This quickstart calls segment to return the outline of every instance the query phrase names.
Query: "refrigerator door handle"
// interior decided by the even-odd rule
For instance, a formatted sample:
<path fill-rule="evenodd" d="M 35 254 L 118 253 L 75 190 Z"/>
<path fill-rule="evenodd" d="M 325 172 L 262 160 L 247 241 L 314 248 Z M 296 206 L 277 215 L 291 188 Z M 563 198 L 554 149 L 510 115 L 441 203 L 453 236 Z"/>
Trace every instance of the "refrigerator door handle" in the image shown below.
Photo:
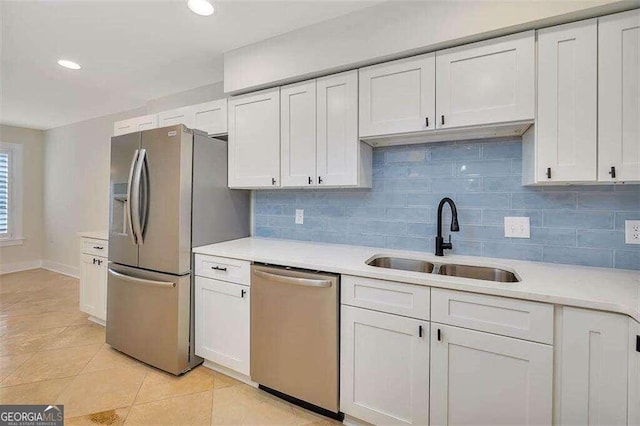
<path fill-rule="evenodd" d="M 133 225 L 132 190 L 133 179 L 137 161 L 138 160 L 139 150 L 135 150 L 131 162 L 128 180 L 127 185 L 127 198 L 126 205 L 127 215 L 128 229 L 132 242 L 136 245 L 138 244 L 136 236 Z"/>
<path fill-rule="evenodd" d="M 140 149 L 137 162 L 134 173 L 132 185 L 132 200 L 131 204 L 133 228 L 138 244 L 142 244 L 144 243 L 142 231 L 140 200 L 141 196 L 141 186 L 142 172 L 145 164 L 146 150 L 144 149 Z"/>
<path fill-rule="evenodd" d="M 327 288 L 332 286 L 332 282 L 329 280 L 323 280 L 293 277 L 275 274 L 261 271 L 257 270 L 254 270 L 254 274 L 262 278 L 275 282 L 286 284 L 304 286 L 310 287 Z"/>
<path fill-rule="evenodd" d="M 143 279 L 134 277 L 115 271 L 109 267 L 108 271 L 109 275 L 111 275 L 119 279 L 137 284 L 161 287 L 176 287 L 176 283 L 174 282 L 159 281 L 153 280 Z"/>
<path fill-rule="evenodd" d="M 147 222 L 149 203 L 149 197 L 150 187 L 149 178 L 148 157 L 145 150 L 145 153 L 142 157 L 142 163 L 141 167 L 142 171 L 141 177 L 142 189 L 141 187 L 142 194 L 141 198 L 142 206 L 140 214 L 140 238 L 144 238 Z"/>

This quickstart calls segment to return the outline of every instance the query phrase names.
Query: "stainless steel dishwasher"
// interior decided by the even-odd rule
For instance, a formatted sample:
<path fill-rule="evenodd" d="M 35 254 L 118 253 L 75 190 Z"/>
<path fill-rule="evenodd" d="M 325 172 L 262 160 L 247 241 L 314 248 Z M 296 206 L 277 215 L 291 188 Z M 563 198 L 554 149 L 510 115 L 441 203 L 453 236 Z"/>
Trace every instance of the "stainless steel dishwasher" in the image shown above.
<path fill-rule="evenodd" d="M 288 268 L 253 265 L 251 279 L 251 379 L 259 384 L 261 388 L 305 407 L 335 418 L 341 418 L 339 408 L 339 275 L 322 274 Z"/>

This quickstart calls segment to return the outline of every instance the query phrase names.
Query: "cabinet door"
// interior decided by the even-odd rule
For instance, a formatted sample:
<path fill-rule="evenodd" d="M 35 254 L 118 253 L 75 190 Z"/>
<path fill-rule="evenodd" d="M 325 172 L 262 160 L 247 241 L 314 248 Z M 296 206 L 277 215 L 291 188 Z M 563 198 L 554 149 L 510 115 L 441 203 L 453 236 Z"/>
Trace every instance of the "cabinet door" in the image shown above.
<path fill-rule="evenodd" d="M 81 254 L 80 289 L 80 310 L 95 317 L 107 318 L 102 309 L 100 298 L 106 295 L 101 287 L 103 286 L 106 280 L 106 273 L 104 270 L 106 263 L 103 269 L 96 263 L 100 258 L 86 254 Z"/>
<path fill-rule="evenodd" d="M 465 329 L 432 323 L 431 328 L 431 386 L 430 390 L 431 406 L 431 425 L 550 425 L 552 418 L 553 347 L 546 345 Z"/>
<path fill-rule="evenodd" d="M 210 135 L 219 135 L 228 133 L 227 120 L 227 98 L 190 106 L 193 116 L 193 128 L 206 132 Z"/>
<path fill-rule="evenodd" d="M 556 412 L 558 417 L 556 423 L 563 425 L 616 425 L 627 424 L 628 336 L 628 318 L 623 315 L 574 308 L 564 307 L 558 320 L 559 326 L 559 343 L 556 347 L 556 373 L 557 379 L 555 397 Z"/>
<path fill-rule="evenodd" d="M 96 311 L 94 316 L 99 319 L 106 321 L 107 303 L 107 292 L 108 270 L 108 258 L 98 258 L 96 276 L 96 282 L 98 289 L 98 299 L 97 304 Z"/>
<path fill-rule="evenodd" d="M 316 81 L 312 80 L 287 86 L 281 87 L 280 92 L 281 147 L 281 164 L 282 168 L 281 179 L 281 187 L 294 187 L 315 186 L 316 182 Z"/>
<path fill-rule="evenodd" d="M 535 93 L 535 50 L 534 31 L 522 33 L 458 47 L 436 53 L 436 70 L 437 128 L 445 128 L 519 121 L 532 121 L 534 117 Z"/>
<path fill-rule="evenodd" d="M 640 10 L 635 10 L 599 18 L 598 53 L 599 75 L 598 86 L 599 112 L 598 120 L 599 148 L 598 177 L 599 181 L 640 181 Z M 615 177 L 610 173 L 615 166 Z"/>
<path fill-rule="evenodd" d="M 158 127 L 163 127 L 170 126 L 178 124 L 183 124 L 189 128 L 194 128 L 194 119 L 193 108 L 189 106 L 162 112 L 158 114 Z"/>
<path fill-rule="evenodd" d="M 596 180 L 597 135 L 597 86 L 598 82 L 597 69 L 597 19 L 592 19 L 545 29 L 538 31 L 538 107 L 536 125 L 537 136 L 538 176 L 540 181 L 556 181 L 563 182 Z"/>
<path fill-rule="evenodd" d="M 628 319 L 630 328 L 629 335 L 630 348 L 629 359 L 629 369 L 628 373 L 629 383 L 628 407 L 629 411 L 628 416 L 628 425 L 640 426 L 640 323 L 630 318 Z"/>
<path fill-rule="evenodd" d="M 228 183 L 230 188 L 249 188 L 276 187 L 280 185 L 280 103 L 279 88 L 274 88 L 229 99 L 229 159 L 229 176 Z"/>
<path fill-rule="evenodd" d="M 340 409 L 346 414 L 374 424 L 406 424 L 427 425 L 429 421 L 429 335 L 428 322 L 353 307 L 341 306 L 341 394 Z"/>
<path fill-rule="evenodd" d="M 248 376 L 250 367 L 250 287 L 196 276 L 195 312 L 196 354 L 197 355 Z"/>
<path fill-rule="evenodd" d="M 317 177 L 319 185 L 336 186 L 354 186 L 359 185 L 360 161 L 362 161 L 360 154 L 360 142 L 358 136 L 358 75 L 356 70 L 317 79 Z"/>
<path fill-rule="evenodd" d="M 158 115 L 156 114 L 149 115 L 143 116 L 121 121 L 114 123 L 114 136 L 145 130 L 156 128 L 158 127 Z"/>
<path fill-rule="evenodd" d="M 435 112 L 435 53 L 427 54 L 359 69 L 359 79 L 360 83 L 359 94 L 359 133 L 360 137 L 421 131 L 435 128 L 434 118 Z"/>

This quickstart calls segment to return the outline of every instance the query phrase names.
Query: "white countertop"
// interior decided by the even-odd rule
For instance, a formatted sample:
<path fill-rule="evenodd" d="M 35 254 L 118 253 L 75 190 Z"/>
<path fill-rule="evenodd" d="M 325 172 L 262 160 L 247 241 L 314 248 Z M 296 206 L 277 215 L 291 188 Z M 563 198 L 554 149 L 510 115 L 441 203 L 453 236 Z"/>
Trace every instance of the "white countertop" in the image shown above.
<path fill-rule="evenodd" d="M 438 257 L 429 253 L 374 248 L 368 247 L 307 242 L 251 237 L 194 248 L 195 253 L 308 269 L 430 286 L 572 306 L 608 311 L 629 315 L 640 322 L 640 272 L 636 271 L 519 261 L 514 260 L 452 255 Z M 375 256 L 390 256 L 421 259 L 437 263 L 456 263 L 496 267 L 516 272 L 521 281 L 517 283 L 501 283 L 367 266 L 366 261 Z"/>
<path fill-rule="evenodd" d="M 98 239 L 103 240 L 108 240 L 108 231 L 104 230 L 100 231 L 88 231 L 78 232 L 78 235 L 81 237 Z"/>

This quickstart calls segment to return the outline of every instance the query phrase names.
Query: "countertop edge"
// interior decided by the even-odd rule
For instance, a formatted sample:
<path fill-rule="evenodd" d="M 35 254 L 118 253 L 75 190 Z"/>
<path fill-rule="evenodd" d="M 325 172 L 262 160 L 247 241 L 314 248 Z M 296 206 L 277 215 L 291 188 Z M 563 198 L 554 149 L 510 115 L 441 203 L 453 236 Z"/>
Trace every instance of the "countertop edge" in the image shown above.
<path fill-rule="evenodd" d="M 546 303 L 619 313 L 630 317 L 640 323 L 640 306 L 635 310 L 627 305 L 586 299 L 558 296 L 528 291 L 519 291 L 507 288 L 499 288 L 483 286 L 475 280 L 437 275 L 430 275 L 426 277 L 408 276 L 403 273 L 389 269 L 380 270 L 352 269 L 344 267 L 327 265 L 323 263 L 313 264 L 307 261 L 301 261 L 293 259 L 285 261 L 271 257 L 245 254 L 236 252 L 230 253 L 222 247 L 218 247 L 214 244 L 195 248 L 192 253 L 248 261 L 306 269 L 316 269 L 327 272 L 383 280 L 454 290 Z M 371 247 L 371 253 L 384 252 L 386 249 L 378 249 Z M 494 259 L 498 264 L 500 259 Z M 541 267 L 547 265 L 541 262 Z M 304 242 L 310 244 L 314 243 Z"/>

